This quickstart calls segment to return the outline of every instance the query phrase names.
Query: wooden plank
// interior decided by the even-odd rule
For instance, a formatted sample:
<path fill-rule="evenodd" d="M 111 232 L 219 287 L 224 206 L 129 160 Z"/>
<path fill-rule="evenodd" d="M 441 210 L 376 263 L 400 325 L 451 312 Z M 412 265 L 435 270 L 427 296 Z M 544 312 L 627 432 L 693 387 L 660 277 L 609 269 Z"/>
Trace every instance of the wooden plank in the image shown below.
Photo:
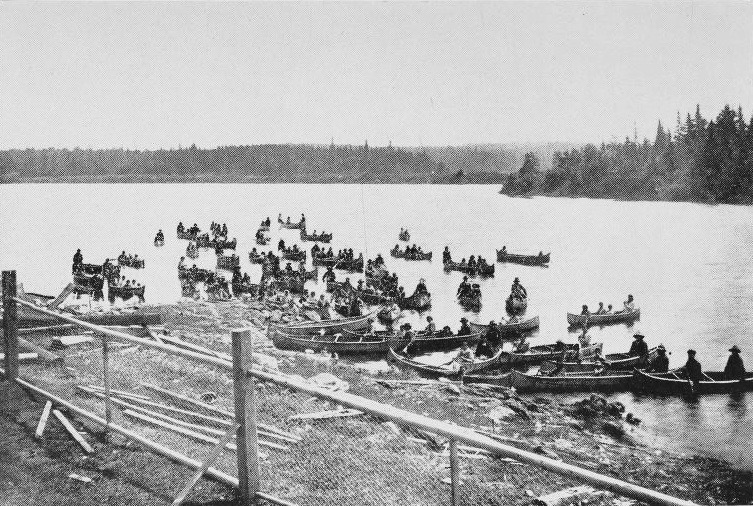
<path fill-rule="evenodd" d="M 4 343 L 4 350 L 5 356 L 4 361 L 6 377 L 12 380 L 18 377 L 18 354 L 19 350 L 18 331 L 18 316 L 17 303 L 13 300 L 17 295 L 16 271 L 2 271 L 2 278 L 3 323 Z"/>
<path fill-rule="evenodd" d="M 451 480 L 451 506 L 458 506 L 459 502 L 459 490 L 460 482 L 458 454 L 458 446 L 456 440 L 450 440 L 450 446 L 449 448 L 450 452 L 449 459 L 450 457 Z"/>
<path fill-rule="evenodd" d="M 74 324 L 59 324 L 61 325 L 56 325 L 37 327 L 23 328 L 19 329 L 19 335 L 24 335 L 43 332 L 48 332 L 58 330 L 62 330 L 71 329 L 77 326 Z"/>
<path fill-rule="evenodd" d="M 362 415 L 365 413 L 352 409 L 345 409 L 343 410 L 335 410 L 294 415 L 288 417 L 288 420 L 313 420 L 355 416 Z"/>
<path fill-rule="evenodd" d="M 157 325 L 164 323 L 162 315 L 158 313 L 150 313 L 135 312 L 122 314 L 110 313 L 99 313 L 93 314 L 75 315 L 77 320 L 84 322 L 102 326 L 106 326 Z M 55 324 L 60 320 L 55 316 L 28 309 L 23 311 L 20 320 L 20 324 L 25 327 L 35 326 L 35 324 Z"/>
<path fill-rule="evenodd" d="M 186 485 L 176 497 L 171 505 L 175 506 L 180 506 L 183 502 L 191 490 L 198 482 L 207 470 L 216 460 L 226 445 L 232 438 L 239 426 L 237 423 L 233 423 L 232 425 L 223 436 L 213 450 L 211 451 L 202 464 L 201 468 L 199 468 Z"/>
<path fill-rule="evenodd" d="M 53 310 L 57 308 L 70 294 L 74 292 L 75 284 L 70 282 L 61 292 L 56 298 L 47 303 L 47 309 Z"/>
<path fill-rule="evenodd" d="M 19 361 L 28 360 L 32 360 L 40 358 L 38 353 L 19 353 L 18 355 L 18 359 Z M 0 353 L 0 361 L 5 359 L 5 355 L 4 353 Z"/>
<path fill-rule="evenodd" d="M 48 400 L 45 404 L 43 411 L 38 423 L 35 433 L 35 438 L 41 438 L 42 435 L 46 426 L 47 421 L 51 410 L 52 405 L 51 401 Z"/>
<path fill-rule="evenodd" d="M 253 379 L 246 374 L 252 367 L 252 346 L 251 334 L 249 330 L 241 330 L 231 332 L 233 357 L 233 369 L 235 412 L 235 421 L 239 423 L 237 461 L 240 494 L 242 504 L 249 504 L 255 500 L 256 494 L 260 489 L 259 454 L 256 427 L 256 415 L 254 393 L 255 386 Z"/>
<path fill-rule="evenodd" d="M 69 433 L 80 445 L 86 453 L 92 453 L 93 451 L 92 447 L 87 443 L 81 435 L 74 427 L 71 423 L 59 410 L 56 409 L 52 411 L 55 416 L 62 424 Z"/>
<path fill-rule="evenodd" d="M 150 397 L 140 395 L 126 391 L 123 391 L 111 388 L 110 390 L 111 394 L 136 400 L 151 400 Z M 87 388 L 101 392 L 105 392 L 105 387 L 96 385 L 89 384 Z"/>

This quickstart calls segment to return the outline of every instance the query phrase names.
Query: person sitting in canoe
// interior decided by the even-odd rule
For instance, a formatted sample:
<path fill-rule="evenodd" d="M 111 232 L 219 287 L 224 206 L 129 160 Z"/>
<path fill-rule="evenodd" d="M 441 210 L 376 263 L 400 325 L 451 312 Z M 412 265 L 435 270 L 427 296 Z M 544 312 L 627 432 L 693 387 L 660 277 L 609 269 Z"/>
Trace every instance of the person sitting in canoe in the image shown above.
<path fill-rule="evenodd" d="M 669 371 L 669 360 L 666 354 L 666 350 L 663 344 L 660 344 L 657 349 L 657 355 L 651 362 L 646 369 L 646 372 L 653 373 L 665 373 Z"/>
<path fill-rule="evenodd" d="M 443 263 L 445 264 L 452 261 L 450 252 L 448 246 L 445 246 L 443 253 Z"/>
<path fill-rule="evenodd" d="M 503 256 L 507 255 L 506 245 L 503 245 L 503 246 L 499 253 L 500 253 L 501 256 Z"/>
<path fill-rule="evenodd" d="M 428 293 L 428 289 L 427 288 L 425 279 L 421 278 L 418 283 L 417 285 L 414 293 L 418 294 L 421 293 Z"/>
<path fill-rule="evenodd" d="M 582 310 L 581 315 L 586 316 L 590 316 L 591 314 L 590 309 L 589 311 L 588 305 L 584 304 L 582 307 Z"/>
<path fill-rule="evenodd" d="M 613 314 L 613 308 L 612 304 L 608 304 L 607 310 L 606 308 L 604 315 L 605 314 Z"/>
<path fill-rule="evenodd" d="M 353 287 L 352 285 L 349 277 L 346 277 L 346 278 L 342 285 L 342 288 L 348 292 L 352 291 Z"/>
<path fill-rule="evenodd" d="M 461 269 L 465 269 L 467 266 L 467 262 L 465 258 L 462 258 L 460 263 L 459 264 Z"/>
<path fill-rule="evenodd" d="M 742 358 L 740 356 L 741 350 L 734 344 L 733 347 L 729 349 L 730 355 L 724 370 L 725 379 L 730 380 L 744 380 L 746 376 L 746 372 Z"/>
<path fill-rule="evenodd" d="M 177 233 L 181 234 L 185 232 L 185 228 L 182 222 L 179 222 L 179 223 L 177 227 Z"/>
<path fill-rule="evenodd" d="M 285 243 L 284 239 L 280 239 L 280 240 L 278 243 L 278 251 L 285 251 Z"/>
<path fill-rule="evenodd" d="M 474 255 L 471 255 L 468 261 L 467 267 L 472 270 L 476 268 L 477 264 L 476 260 Z"/>
<path fill-rule="evenodd" d="M 701 365 L 696 359 L 696 351 L 692 349 L 687 350 L 688 358 L 684 366 L 677 370 L 678 373 L 682 373 L 692 384 L 696 384 L 704 378 Z"/>
<path fill-rule="evenodd" d="M 492 320 L 491 320 L 484 335 L 484 337 L 487 341 L 494 349 L 498 349 L 501 343 L 501 337 L 496 323 Z"/>
<path fill-rule="evenodd" d="M 598 315 L 605 314 L 606 312 L 603 302 L 598 302 L 599 306 L 595 312 L 592 314 Z"/>
<path fill-rule="evenodd" d="M 160 229 L 159 229 L 156 235 L 155 239 L 158 241 L 164 241 L 164 235 L 162 230 Z"/>
<path fill-rule="evenodd" d="M 434 334 L 436 331 L 436 325 L 433 320 L 432 316 L 427 316 L 426 318 L 427 322 L 427 326 L 425 327 L 424 332 L 428 334 Z"/>
<path fill-rule="evenodd" d="M 490 358 L 494 356 L 494 349 L 492 345 L 487 341 L 486 337 L 482 337 L 481 341 L 479 343 L 476 348 L 475 353 L 474 352 L 475 357 L 485 357 Z"/>
<path fill-rule="evenodd" d="M 644 341 L 644 337 L 641 332 L 636 332 L 634 335 L 634 340 L 632 344 L 628 353 L 629 356 L 636 356 L 641 357 L 635 367 L 641 368 L 647 366 L 648 354 L 649 354 L 648 345 Z"/>
<path fill-rule="evenodd" d="M 635 305 L 633 295 L 629 294 L 626 301 L 623 302 L 624 307 L 622 310 L 614 312 L 616 313 L 620 313 L 631 312 L 635 310 Z"/>
<path fill-rule="evenodd" d="M 291 223 L 291 220 L 289 215 L 286 220 L 286 223 L 289 224 Z"/>
<path fill-rule="evenodd" d="M 459 286 L 457 291 L 457 295 L 458 297 L 465 296 L 469 293 L 471 289 L 471 285 L 468 281 L 468 277 L 466 274 L 461 282 Z"/>
<path fill-rule="evenodd" d="M 470 326 L 469 327 L 467 318 L 463 317 L 460 320 L 461 324 L 460 328 L 457 333 L 458 337 L 459 336 L 471 335 L 472 333 Z"/>
<path fill-rule="evenodd" d="M 516 277 L 511 288 L 511 297 L 514 299 L 523 300 L 527 298 L 527 291 L 519 281 L 519 277 Z"/>

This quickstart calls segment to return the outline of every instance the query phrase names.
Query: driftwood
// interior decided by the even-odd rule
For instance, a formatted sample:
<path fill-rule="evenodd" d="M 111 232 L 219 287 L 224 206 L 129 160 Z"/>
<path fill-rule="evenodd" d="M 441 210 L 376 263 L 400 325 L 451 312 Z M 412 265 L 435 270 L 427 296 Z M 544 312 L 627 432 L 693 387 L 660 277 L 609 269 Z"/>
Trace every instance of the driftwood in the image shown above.
<path fill-rule="evenodd" d="M 93 451 L 92 447 L 89 445 L 71 423 L 59 410 L 56 409 L 52 411 L 55 416 L 62 424 L 69 433 L 80 445 L 86 453 L 92 453 Z"/>
<path fill-rule="evenodd" d="M 42 435 L 46 426 L 47 421 L 51 410 L 52 405 L 51 401 L 48 400 L 45 404 L 43 411 L 38 423 L 35 433 L 35 437 L 40 438 Z"/>

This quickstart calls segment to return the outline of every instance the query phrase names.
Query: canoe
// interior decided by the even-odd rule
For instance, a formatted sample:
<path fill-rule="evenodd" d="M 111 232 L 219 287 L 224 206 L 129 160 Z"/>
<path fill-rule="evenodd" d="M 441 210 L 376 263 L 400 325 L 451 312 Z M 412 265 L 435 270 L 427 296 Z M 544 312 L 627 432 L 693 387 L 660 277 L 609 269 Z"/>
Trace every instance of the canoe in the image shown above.
<path fill-rule="evenodd" d="M 531 392 L 567 392 L 590 391 L 616 391 L 629 390 L 632 384 L 632 373 L 619 372 L 610 374 L 568 373 L 552 376 L 532 374 L 513 370 L 510 373 L 509 386 L 515 387 L 518 391 Z"/>
<path fill-rule="evenodd" d="M 500 364 L 509 366 L 530 365 L 536 365 L 548 360 L 555 360 L 560 357 L 563 351 L 574 351 L 579 348 L 577 344 L 565 344 L 563 348 L 557 349 L 555 345 L 542 345 L 532 346 L 524 352 L 513 351 L 504 353 L 500 358 Z M 586 357 L 593 354 L 597 348 L 601 351 L 602 343 L 596 344 L 581 348 L 581 356 Z"/>
<path fill-rule="evenodd" d="M 178 269 L 178 275 L 179 279 L 184 280 L 190 280 L 200 282 L 206 281 L 212 272 L 208 270 L 199 268 L 195 270 L 188 268 Z"/>
<path fill-rule="evenodd" d="M 633 385 L 636 389 L 646 393 L 658 393 L 682 395 L 724 393 L 753 390 L 753 372 L 747 372 L 744 380 L 726 380 L 724 372 L 705 372 L 706 380 L 698 382 L 692 389 L 688 380 L 673 372 L 659 374 L 649 373 L 635 369 L 633 377 Z"/>
<path fill-rule="evenodd" d="M 269 237 L 261 236 L 256 236 L 255 241 L 257 245 L 268 245 L 271 239 Z"/>
<path fill-rule="evenodd" d="M 506 309 L 508 313 L 513 314 L 517 314 L 525 312 L 527 308 L 527 298 L 523 299 L 515 299 L 508 297 L 506 300 Z"/>
<path fill-rule="evenodd" d="M 126 257 L 117 259 L 118 265 L 132 268 L 137 269 L 142 269 L 145 267 L 145 263 L 144 259 L 135 259 L 131 257 Z"/>
<path fill-rule="evenodd" d="M 604 356 L 604 362 L 596 362 L 592 360 L 577 362 L 562 362 L 546 361 L 539 367 L 539 372 L 544 373 L 548 373 L 558 369 L 562 373 L 592 373 L 597 370 L 603 369 L 606 371 L 632 371 L 640 360 L 640 356 L 632 356 L 627 353 L 615 353 Z M 646 363 L 649 363 L 658 356 L 658 346 L 649 350 L 649 354 Z"/>
<path fill-rule="evenodd" d="M 452 270 L 462 272 L 471 276 L 493 277 L 495 272 L 495 265 L 478 266 L 478 265 L 472 268 L 468 267 L 467 264 L 457 263 L 459 262 L 448 261 L 443 264 L 444 269 L 451 272 Z"/>
<path fill-rule="evenodd" d="M 399 307 L 384 307 L 378 311 L 377 316 L 380 321 L 387 323 L 391 323 L 397 320 L 401 317 L 401 312 Z"/>
<path fill-rule="evenodd" d="M 144 301 L 145 286 L 131 287 L 121 287 L 113 285 L 108 285 L 108 296 L 111 300 L 117 297 L 127 300 L 135 296 Z"/>
<path fill-rule="evenodd" d="M 410 309 L 418 311 L 422 311 L 431 307 L 431 295 L 427 292 L 423 292 L 421 293 L 417 293 L 398 301 L 397 302 L 401 309 Z"/>
<path fill-rule="evenodd" d="M 201 235 L 203 236 L 198 236 L 195 240 L 198 247 L 202 248 L 223 249 L 230 249 L 235 250 L 237 245 L 237 239 L 234 238 L 231 242 L 225 239 L 210 239 L 208 235 Z"/>
<path fill-rule="evenodd" d="M 294 251 L 289 249 L 282 251 L 281 256 L 283 260 L 300 261 L 305 262 L 307 254 L 305 250 Z"/>
<path fill-rule="evenodd" d="M 313 335 L 317 334 L 321 335 L 328 334 L 332 334 L 349 330 L 353 331 L 365 329 L 369 326 L 370 321 L 373 321 L 375 315 L 373 312 L 362 316 L 357 317 L 316 321 L 310 321 L 285 325 L 274 325 L 269 328 L 274 328 L 284 334 L 297 335 Z"/>
<path fill-rule="evenodd" d="M 640 318 L 640 308 L 635 308 L 633 311 L 607 314 L 601 314 L 583 315 L 567 313 L 567 323 L 573 326 L 594 325 L 606 325 L 615 323 L 628 322 L 636 320 Z"/>
<path fill-rule="evenodd" d="M 481 333 L 475 333 L 459 336 L 455 333 L 448 336 L 437 334 L 439 333 L 429 334 L 422 332 L 418 332 L 414 334 L 412 350 L 415 354 L 420 354 L 433 351 L 443 351 L 456 349 L 460 347 L 463 342 L 468 342 L 470 346 L 480 341 L 481 337 Z M 399 348 L 396 348 L 397 351 L 403 351 Z"/>
<path fill-rule="evenodd" d="M 394 346 L 404 347 L 408 340 L 398 341 L 389 336 L 381 335 L 359 335 L 339 333 L 326 335 L 302 335 L 286 334 L 279 329 L 270 327 L 270 337 L 274 345 L 280 349 L 304 351 L 308 349 L 318 352 L 326 350 L 331 353 L 346 354 L 384 354 Z"/>
<path fill-rule="evenodd" d="M 297 222 L 286 222 L 278 218 L 278 220 L 279 228 L 290 229 L 302 229 L 305 222 L 301 221 Z"/>
<path fill-rule="evenodd" d="M 362 258 L 355 258 L 352 260 L 339 260 L 335 259 L 333 263 L 327 265 L 331 265 L 336 269 L 350 272 L 363 272 L 364 267 L 364 263 Z M 324 265 L 328 264 L 321 264 Z"/>
<path fill-rule="evenodd" d="M 154 246 L 156 247 L 160 247 L 164 246 L 164 240 L 159 240 L 155 238 L 154 242 Z"/>
<path fill-rule="evenodd" d="M 177 237 L 178 239 L 191 240 L 195 240 L 198 234 L 191 233 L 187 231 L 178 231 L 177 233 Z"/>
<path fill-rule="evenodd" d="M 527 255 L 504 253 L 500 250 L 497 250 L 497 261 L 501 263 L 513 263 L 525 265 L 540 266 L 546 266 L 550 260 L 550 253 L 539 256 L 540 255 Z"/>
<path fill-rule="evenodd" d="M 404 241 L 406 242 L 410 240 L 410 233 L 406 230 L 399 234 L 399 239 L 400 241 Z"/>
<path fill-rule="evenodd" d="M 296 277 L 279 277 L 270 281 L 269 286 L 273 291 L 281 292 L 287 290 L 295 294 L 303 294 L 305 291 L 305 281 L 300 279 L 297 275 Z"/>
<path fill-rule="evenodd" d="M 422 363 L 411 359 L 404 355 L 397 353 L 394 349 L 390 348 L 389 353 L 389 359 L 397 363 L 399 366 L 414 370 L 420 374 L 425 376 L 438 377 L 445 377 L 451 379 L 460 379 L 465 373 L 469 374 L 487 369 L 495 365 L 502 351 L 498 351 L 493 357 L 475 362 L 471 363 L 465 363 L 459 368 L 455 370 L 447 366 L 436 366 Z"/>
<path fill-rule="evenodd" d="M 99 264 L 92 264 L 82 263 L 77 266 L 73 273 L 80 273 L 91 276 L 95 274 L 102 274 L 103 266 Z"/>
<path fill-rule="evenodd" d="M 249 252 L 249 259 L 250 263 L 255 264 L 263 264 L 265 257 L 266 259 L 266 255 L 262 253 L 254 255 L 253 252 Z"/>
<path fill-rule="evenodd" d="M 414 254 L 412 253 L 407 253 L 398 249 L 392 249 L 390 252 L 391 256 L 395 258 L 400 258 L 411 261 L 421 261 L 425 260 L 432 261 L 433 252 L 419 252 Z"/>
<path fill-rule="evenodd" d="M 533 330 L 539 327 L 539 316 L 535 316 L 515 323 L 498 324 L 497 327 L 501 335 L 516 335 L 528 331 Z M 468 324 L 474 332 L 481 332 L 485 334 L 488 329 L 488 324 L 484 325 L 472 322 Z"/>
<path fill-rule="evenodd" d="M 458 301 L 461 306 L 477 309 L 481 307 L 481 295 L 480 293 L 476 296 L 458 296 Z"/>
<path fill-rule="evenodd" d="M 317 266 L 332 267 L 339 261 L 336 257 L 320 256 L 313 256 L 312 261 L 313 265 Z"/>
<path fill-rule="evenodd" d="M 310 241 L 317 242 L 330 243 L 332 239 L 333 235 L 332 233 L 308 234 L 306 233 L 305 229 L 301 229 L 300 234 L 300 239 L 303 241 Z"/>
<path fill-rule="evenodd" d="M 217 269 L 229 270 L 230 271 L 234 270 L 236 267 L 240 266 L 240 259 L 236 254 L 231 256 L 217 256 Z"/>
<path fill-rule="evenodd" d="M 264 232 L 270 231 L 270 226 L 265 224 L 260 224 L 259 228 L 258 229 L 259 231 Z"/>

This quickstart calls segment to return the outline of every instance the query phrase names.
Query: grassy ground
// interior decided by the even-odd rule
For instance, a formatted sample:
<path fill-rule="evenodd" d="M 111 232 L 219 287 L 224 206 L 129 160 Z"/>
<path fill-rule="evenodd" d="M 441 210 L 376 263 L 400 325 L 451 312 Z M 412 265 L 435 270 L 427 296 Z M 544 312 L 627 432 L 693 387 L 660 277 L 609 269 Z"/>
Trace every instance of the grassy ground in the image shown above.
<path fill-rule="evenodd" d="M 417 378 L 400 370 L 381 374 L 367 374 L 347 362 L 275 350 L 260 331 L 255 331 L 255 348 L 277 358 L 281 372 L 309 377 L 326 371 L 349 383 L 349 392 L 460 425 L 497 431 L 512 446 L 556 456 L 566 462 L 701 503 L 745 504 L 753 501 L 752 475 L 735 471 L 722 462 L 702 457 L 685 457 L 641 444 L 641 428 L 624 423 L 621 415 L 597 398 L 574 407 L 536 398 L 521 397 L 505 389 L 494 390 L 470 386 L 393 384 L 383 380 Z M 449 503 L 449 485 L 443 481 L 449 476 L 446 442 L 414 431 L 398 430 L 371 416 L 312 421 L 289 421 L 290 415 L 336 408 L 329 403 L 270 384 L 259 384 L 257 389 L 259 420 L 299 435 L 303 440 L 284 451 L 261 447 L 268 455 L 261 463 L 262 490 L 298 504 L 436 505 Z M 97 451 L 87 458 L 54 421 L 40 441 L 32 434 L 43 405 L 30 402 L 22 391 L 4 389 L 0 409 L 0 502 L 7 505 L 68 503 L 163 504 L 178 492 L 191 472 L 117 438 L 107 443 L 95 428 L 86 428 Z M 217 393 L 219 406 L 232 411 L 232 385 L 227 373 L 149 350 L 122 348 L 112 354 L 113 388 L 153 395 L 138 384 L 143 381 L 194 397 L 208 391 Z M 461 505 L 529 504 L 533 497 L 580 483 L 507 459 L 482 458 L 461 458 Z M 211 304 L 188 302 L 164 308 L 169 334 L 228 353 L 230 329 L 262 323 L 264 315 L 238 302 Z M 69 369 L 52 369 L 43 365 L 24 365 L 21 372 L 38 384 L 98 413 L 103 413 L 102 402 L 76 391 L 75 384 L 101 383 L 101 357 L 94 343 L 66 350 Z M 115 421 L 200 460 L 211 447 L 131 419 L 117 410 Z M 203 480 L 191 499 L 200 504 L 230 504 L 234 498 L 231 490 L 210 480 Z M 226 451 L 217 466 L 235 476 L 234 452 Z M 67 477 L 72 471 L 94 478 L 91 484 L 82 484 Z M 489 413 L 494 410 L 508 414 L 493 427 Z M 614 497 L 601 498 L 601 504 L 614 504 Z"/>

